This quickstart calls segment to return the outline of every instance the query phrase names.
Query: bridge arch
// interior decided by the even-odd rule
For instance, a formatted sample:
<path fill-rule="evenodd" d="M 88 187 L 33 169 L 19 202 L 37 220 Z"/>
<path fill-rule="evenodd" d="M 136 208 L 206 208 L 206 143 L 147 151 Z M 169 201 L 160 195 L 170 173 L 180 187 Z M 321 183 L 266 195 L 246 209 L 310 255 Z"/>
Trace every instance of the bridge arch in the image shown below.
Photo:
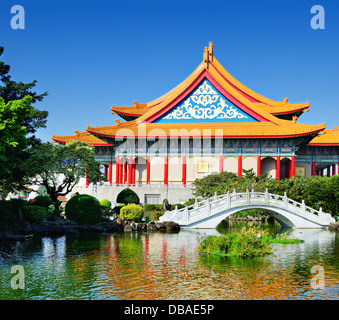
<path fill-rule="evenodd" d="M 160 219 L 160 221 L 173 221 L 179 223 L 182 228 L 215 228 L 220 222 L 236 212 L 249 209 L 255 209 L 269 210 L 271 214 L 282 226 L 296 228 L 322 228 L 327 227 L 330 223 L 335 221 L 330 214 L 322 212 L 322 209 L 316 210 L 305 205 L 304 201 L 300 203 L 290 199 L 286 195 L 282 196 L 268 193 L 267 189 L 265 193 L 259 192 L 249 192 L 249 189 L 244 193 L 237 193 L 235 192 L 213 197 L 197 202 L 193 205 L 179 210 L 167 211 Z"/>
<path fill-rule="evenodd" d="M 269 212 L 269 216 L 270 215 L 283 227 L 287 227 L 296 228 L 299 222 L 293 222 L 293 217 L 290 217 L 289 213 L 284 210 L 279 209 L 272 206 L 242 206 L 235 208 L 226 210 L 220 213 L 209 219 L 207 218 L 195 223 L 193 223 L 188 227 L 193 228 L 216 228 L 219 223 L 228 217 L 238 212 L 251 209 L 261 209 Z M 184 227 L 186 226 L 181 226 Z"/>

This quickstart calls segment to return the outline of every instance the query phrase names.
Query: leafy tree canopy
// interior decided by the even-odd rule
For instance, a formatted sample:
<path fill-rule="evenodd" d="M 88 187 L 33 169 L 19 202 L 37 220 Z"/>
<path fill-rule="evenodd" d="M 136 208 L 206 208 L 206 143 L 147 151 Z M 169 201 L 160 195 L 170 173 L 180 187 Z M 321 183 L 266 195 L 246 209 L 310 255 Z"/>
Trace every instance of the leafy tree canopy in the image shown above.
<path fill-rule="evenodd" d="M 36 80 L 30 83 L 17 82 L 11 79 L 9 72 L 11 67 L 0 60 L 0 194 L 4 195 L 10 191 L 23 189 L 23 178 L 24 174 L 22 165 L 26 160 L 28 155 L 25 151 L 28 146 L 39 143 L 41 141 L 35 137 L 34 134 L 38 128 L 42 128 L 46 126 L 47 111 L 41 111 L 33 107 L 32 103 L 43 100 L 47 93 L 39 94 L 31 90 L 36 86 Z M 4 53 L 4 48 L 0 46 L 0 56 Z"/>
<path fill-rule="evenodd" d="M 37 101 L 41 101 L 49 94 L 46 92 L 39 94 L 32 90 L 36 85 L 37 81 L 35 80 L 29 83 L 17 82 L 11 79 L 11 77 L 9 74 L 10 66 L 6 64 L 2 61 L 0 61 L 0 98 L 1 96 L 6 104 L 11 101 L 20 100 L 29 95 L 32 98 L 31 103 L 36 103 Z M 22 121 L 22 125 L 26 127 L 27 133 L 31 135 L 29 138 L 32 142 L 38 142 L 39 140 L 33 135 L 38 128 L 42 128 L 46 127 L 48 112 L 39 110 L 35 108 L 23 110 L 21 115 Z M 0 56 L 4 53 L 4 48 L 0 46 Z"/>
<path fill-rule="evenodd" d="M 80 179 L 86 175 L 86 169 L 88 174 L 88 180 L 95 183 L 104 179 L 99 170 L 98 165 L 94 157 L 94 147 L 79 141 L 73 140 L 63 145 L 49 143 L 43 143 L 31 147 L 28 152 L 30 156 L 25 163 L 25 170 L 27 177 L 27 183 L 31 185 L 42 186 L 46 188 L 48 194 L 55 204 L 57 209 L 57 200 L 58 196 L 64 196 L 71 192 Z"/>

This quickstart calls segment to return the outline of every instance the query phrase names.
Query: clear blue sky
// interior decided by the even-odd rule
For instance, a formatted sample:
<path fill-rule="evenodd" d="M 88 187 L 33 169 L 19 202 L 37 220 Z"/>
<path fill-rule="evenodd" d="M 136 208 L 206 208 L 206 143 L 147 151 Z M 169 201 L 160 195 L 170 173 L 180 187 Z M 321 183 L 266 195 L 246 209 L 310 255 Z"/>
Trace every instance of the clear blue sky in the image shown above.
<path fill-rule="evenodd" d="M 194 0 L 190 1 L 116 1 L 100 0 L 96 1 L 74 0 L 0 0 L 0 45 L 6 48 L 1 59 L 11 66 L 11 74 L 14 80 L 27 82 L 38 80 L 37 93 L 48 91 L 49 95 L 42 102 L 35 105 L 38 109 L 50 111 L 46 129 L 39 130 L 37 135 L 44 141 L 50 141 L 52 134 L 73 135 L 76 128 L 83 132 L 88 124 L 94 126 L 114 124 L 116 116 L 111 115 L 110 106 L 115 105 L 133 105 L 134 99 L 144 104 L 167 92 L 186 78 L 202 60 L 204 47 L 213 40 L 215 57 L 238 80 L 253 90 L 271 99 L 278 100 L 288 97 L 291 103 L 310 101 L 310 112 L 303 115 L 298 122 L 307 123 L 326 123 L 327 127 L 339 126 L 339 1 L 306 0 L 234 1 L 223 0 L 207 1 Z M 13 30 L 10 25 L 12 5 L 23 5 L 25 12 L 25 30 Z M 312 5 L 323 5 L 325 12 L 325 30 L 313 30 L 310 25 L 312 16 L 310 12 Z"/>

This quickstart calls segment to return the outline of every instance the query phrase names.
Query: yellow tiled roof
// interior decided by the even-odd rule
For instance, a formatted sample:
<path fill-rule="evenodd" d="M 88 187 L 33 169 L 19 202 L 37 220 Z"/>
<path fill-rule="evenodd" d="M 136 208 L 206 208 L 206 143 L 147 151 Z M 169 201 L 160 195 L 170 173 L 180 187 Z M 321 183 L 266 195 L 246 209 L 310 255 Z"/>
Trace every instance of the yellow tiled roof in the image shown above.
<path fill-rule="evenodd" d="M 90 134 L 89 132 L 83 132 L 79 133 L 79 131 L 75 130 L 76 135 L 65 136 L 61 136 L 53 135 L 52 138 L 53 141 L 61 143 L 67 143 L 67 142 L 72 140 L 76 140 L 88 143 L 90 145 L 110 145 L 106 143 L 106 142 L 95 136 Z"/>
<path fill-rule="evenodd" d="M 339 127 L 334 127 L 334 129 L 328 129 L 324 130 L 321 134 L 318 135 L 313 139 L 309 142 L 309 145 L 339 145 Z"/>

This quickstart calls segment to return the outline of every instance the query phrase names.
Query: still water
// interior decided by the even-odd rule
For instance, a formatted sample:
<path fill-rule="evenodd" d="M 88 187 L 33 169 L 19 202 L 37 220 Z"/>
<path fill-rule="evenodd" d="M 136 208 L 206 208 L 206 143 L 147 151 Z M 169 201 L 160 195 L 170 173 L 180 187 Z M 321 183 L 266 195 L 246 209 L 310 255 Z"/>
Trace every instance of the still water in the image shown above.
<path fill-rule="evenodd" d="M 217 234 L 240 230 L 244 223 L 223 222 L 216 230 L 182 230 L 176 233 L 145 232 L 114 234 L 88 234 L 35 238 L 25 242 L 0 243 L 0 299 L 77 299 L 210 299 L 339 299 L 339 234 L 320 229 L 280 229 L 277 224 L 265 225 L 275 232 L 285 232 L 305 241 L 301 244 L 273 244 L 273 254 L 259 258 L 236 258 L 200 255 L 196 251 L 199 238 L 205 234 Z M 11 267 L 20 264 L 24 269 L 24 280 L 25 288 L 14 290 L 11 286 Z M 312 288 L 311 279 L 318 274 L 310 272 L 313 266 L 323 267 L 324 273 L 324 288 Z"/>

